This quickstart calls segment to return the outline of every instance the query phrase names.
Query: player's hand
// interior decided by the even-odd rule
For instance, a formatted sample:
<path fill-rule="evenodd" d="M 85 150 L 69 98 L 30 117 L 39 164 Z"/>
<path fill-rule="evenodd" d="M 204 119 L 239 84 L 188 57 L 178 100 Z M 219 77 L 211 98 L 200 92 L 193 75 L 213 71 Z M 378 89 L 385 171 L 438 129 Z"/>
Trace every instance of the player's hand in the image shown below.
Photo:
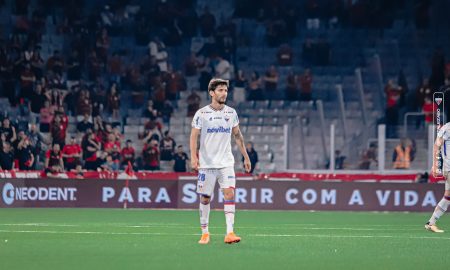
<path fill-rule="evenodd" d="M 197 158 L 192 158 L 191 161 L 191 169 L 194 171 L 198 171 L 199 167 L 199 162 Z"/>
<path fill-rule="evenodd" d="M 432 172 L 433 177 L 435 177 L 435 178 L 441 175 L 441 171 L 433 165 L 431 169 L 431 174 Z"/>
<path fill-rule="evenodd" d="M 244 168 L 247 173 L 250 173 L 251 169 L 251 163 L 249 159 L 247 158 L 245 158 L 244 161 Z"/>

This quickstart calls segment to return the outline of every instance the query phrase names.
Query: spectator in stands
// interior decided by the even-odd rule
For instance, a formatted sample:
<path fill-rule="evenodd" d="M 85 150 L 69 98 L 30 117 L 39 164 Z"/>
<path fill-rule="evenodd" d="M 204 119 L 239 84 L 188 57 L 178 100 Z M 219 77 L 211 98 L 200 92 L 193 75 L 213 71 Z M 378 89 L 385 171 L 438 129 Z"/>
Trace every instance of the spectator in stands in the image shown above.
<path fill-rule="evenodd" d="M 396 169 L 410 169 L 411 155 L 412 150 L 411 143 L 408 139 L 404 138 L 402 138 L 400 142 L 395 148 L 393 154 L 393 168 Z"/>
<path fill-rule="evenodd" d="M 114 133 L 110 133 L 107 137 L 107 141 L 104 144 L 104 151 L 109 154 L 108 155 L 112 157 L 113 161 L 119 164 L 121 156 L 120 155 L 121 148 L 120 141 L 119 141 Z"/>
<path fill-rule="evenodd" d="M 45 64 L 43 59 L 40 54 L 40 47 L 38 46 L 36 47 L 35 48 L 33 54 L 30 61 L 32 71 L 36 77 L 36 80 L 40 80 L 44 75 L 44 68 Z"/>
<path fill-rule="evenodd" d="M 249 155 L 250 160 L 251 164 L 251 168 L 250 173 L 253 174 L 259 160 L 257 151 L 254 149 L 254 145 L 253 142 L 247 142 L 246 147 L 247 154 Z M 242 162 L 244 162 L 244 157 L 242 157 Z"/>
<path fill-rule="evenodd" d="M 291 66 L 293 62 L 293 49 L 287 44 L 282 44 L 278 50 L 277 55 L 277 60 L 279 65 L 282 66 Z"/>
<path fill-rule="evenodd" d="M 122 160 L 121 164 L 123 168 L 127 166 L 129 161 L 132 164 L 134 164 L 135 160 L 135 150 L 132 145 L 132 141 L 131 140 L 127 140 L 126 142 L 126 146 L 124 148 L 123 147 L 121 152 Z"/>
<path fill-rule="evenodd" d="M 119 164 L 112 159 L 114 158 L 110 155 L 106 155 L 106 159 L 104 163 L 103 164 L 102 163 L 100 168 L 105 171 L 112 172 L 117 172 L 119 169 Z"/>
<path fill-rule="evenodd" d="M 305 69 L 303 75 L 299 76 L 300 90 L 300 100 L 303 101 L 308 101 L 312 100 L 312 82 L 313 78 L 310 69 Z"/>
<path fill-rule="evenodd" d="M 186 89 L 186 82 L 181 72 L 177 72 L 171 71 L 167 73 L 166 73 L 164 81 L 166 82 L 166 94 L 167 100 L 174 101 L 178 99 L 179 97 L 179 92 L 181 91 L 185 91 Z"/>
<path fill-rule="evenodd" d="M 198 59 L 195 54 L 196 53 L 191 53 L 190 57 L 187 58 L 184 63 L 184 70 L 185 76 L 189 77 L 196 76 L 198 73 L 198 69 L 201 65 L 200 61 Z"/>
<path fill-rule="evenodd" d="M 44 103 L 44 107 L 40 109 L 40 131 L 46 133 L 50 131 L 50 124 L 53 119 L 54 111 L 55 110 L 54 107 L 50 106 L 50 103 L 47 99 Z"/>
<path fill-rule="evenodd" d="M 252 101 L 257 100 L 264 100 L 265 98 L 264 93 L 262 89 L 262 84 L 261 79 L 259 75 L 256 71 L 254 71 L 251 76 L 250 81 L 248 85 L 248 100 Z"/>
<path fill-rule="evenodd" d="M 156 60 L 158 64 L 159 68 L 161 72 L 167 72 L 168 68 L 168 62 L 167 64 L 168 55 L 165 44 L 162 42 L 158 36 L 155 36 L 152 41 L 151 40 L 148 46 L 149 48 L 149 55 L 154 57 Z"/>
<path fill-rule="evenodd" d="M 29 100 L 31 99 L 33 91 L 34 82 L 36 81 L 36 77 L 29 63 L 27 63 L 22 71 L 20 77 L 20 85 L 21 89 L 20 91 L 19 98 L 23 98 Z"/>
<path fill-rule="evenodd" d="M 3 170 L 13 170 L 14 156 L 13 150 L 10 143 L 8 142 L 4 142 L 2 145 L 2 149 L 0 152 L 0 169 Z"/>
<path fill-rule="evenodd" d="M 193 117 L 196 111 L 199 109 L 201 100 L 200 96 L 195 92 L 197 91 L 191 91 L 191 93 L 187 98 L 187 102 L 188 106 L 187 111 L 187 117 Z"/>
<path fill-rule="evenodd" d="M 98 164 L 97 161 L 97 151 L 101 150 L 101 144 L 95 133 L 94 133 L 90 130 L 89 129 L 83 139 L 82 144 L 83 158 L 85 162 L 85 169 L 88 170 L 96 170 Z"/>
<path fill-rule="evenodd" d="M 187 154 L 184 152 L 182 144 L 177 147 L 177 152 L 174 156 L 174 163 L 173 168 L 174 172 L 187 172 L 188 170 L 188 162 L 189 158 Z"/>
<path fill-rule="evenodd" d="M 76 143 L 76 137 L 72 136 L 69 143 L 63 147 L 62 154 L 63 159 L 66 170 L 70 171 L 76 168 L 76 166 L 77 166 L 81 164 L 82 150 L 80 145 Z"/>
<path fill-rule="evenodd" d="M 146 126 L 144 137 L 142 140 L 144 144 L 149 144 L 152 140 L 156 140 L 158 143 L 162 138 L 162 136 L 159 127 L 156 125 L 148 125 L 150 126 Z"/>
<path fill-rule="evenodd" d="M 60 146 L 57 144 L 53 144 L 53 145 L 52 149 L 48 150 L 46 154 L 45 164 L 45 168 L 46 172 L 56 173 L 63 172 L 64 170 L 64 165 L 62 157 L 62 154 L 60 150 Z"/>
<path fill-rule="evenodd" d="M 247 86 L 247 80 L 243 71 L 244 70 L 238 70 L 235 77 L 234 81 L 233 94 L 233 101 L 237 104 L 238 104 L 245 101 L 246 100 L 245 95 L 245 90 Z"/>
<path fill-rule="evenodd" d="M 270 100 L 272 100 L 276 98 L 278 81 L 279 80 L 278 73 L 274 65 L 271 65 L 269 69 L 266 73 L 264 77 L 265 89 L 265 96 Z"/>
<path fill-rule="evenodd" d="M 287 83 L 286 84 L 285 99 L 290 101 L 294 101 L 298 99 L 298 81 L 297 77 L 291 69 L 286 79 Z"/>
<path fill-rule="evenodd" d="M 159 111 L 161 110 L 163 106 L 166 99 L 166 91 L 164 85 L 161 81 L 158 81 L 158 83 L 154 85 L 153 91 L 154 89 L 153 96 L 153 105 L 156 110 Z"/>
<path fill-rule="evenodd" d="M 221 56 L 217 56 L 217 60 L 216 58 L 217 63 L 214 68 L 216 77 L 219 78 L 226 80 L 231 80 L 231 66 L 229 62 L 225 59 L 224 60 Z"/>
<path fill-rule="evenodd" d="M 175 152 L 175 148 L 176 144 L 175 140 L 170 136 L 169 131 L 165 131 L 164 133 L 164 137 L 162 139 L 160 143 L 161 153 L 161 161 L 171 161 Z"/>
<path fill-rule="evenodd" d="M 51 90 L 50 93 L 50 105 L 55 108 L 60 108 L 58 107 L 63 106 L 63 101 L 65 97 L 65 95 L 69 92 L 65 91 L 61 91 L 55 88 L 56 89 Z"/>
<path fill-rule="evenodd" d="M 162 119 L 164 124 L 169 125 L 170 123 L 170 119 L 173 113 L 174 109 L 171 102 L 168 100 L 167 99 L 164 103 L 163 108 L 162 106 L 160 113 L 159 111 L 159 115 Z"/>
<path fill-rule="evenodd" d="M 82 133 L 85 133 L 88 129 L 93 130 L 94 126 L 90 120 L 90 115 L 88 114 L 84 114 L 83 116 L 83 120 L 77 124 L 77 130 Z"/>
<path fill-rule="evenodd" d="M 161 169 L 160 168 L 160 154 L 159 150 L 158 141 L 156 140 L 151 140 L 149 144 L 145 144 L 143 150 L 144 171 L 145 170 L 149 170 L 153 171 Z"/>
<path fill-rule="evenodd" d="M 375 169 L 371 166 L 376 166 L 378 163 L 377 156 L 378 158 L 377 148 L 376 143 L 370 143 L 369 148 L 363 151 L 358 167 L 359 169 L 364 170 Z"/>
<path fill-rule="evenodd" d="M 401 87 L 395 85 L 393 80 L 391 78 L 385 88 L 386 100 L 386 111 L 385 111 L 387 134 L 385 135 L 389 138 L 392 138 L 396 136 L 396 131 L 395 129 L 398 123 L 398 117 L 399 111 L 398 104 L 402 91 Z"/>
<path fill-rule="evenodd" d="M 47 69 L 55 74 L 57 74 L 62 75 L 64 68 L 64 61 L 60 54 L 59 50 L 55 50 L 52 56 L 48 59 L 47 64 Z"/>
<path fill-rule="evenodd" d="M 42 149 L 43 150 L 46 149 L 47 145 L 51 144 L 50 140 L 44 138 L 40 132 L 37 125 L 32 123 L 29 125 L 29 129 L 26 134 L 30 143 L 31 148 L 36 161 L 40 159 L 42 160 L 44 156 L 40 157 L 43 153 Z M 33 168 L 36 164 L 36 162 L 33 162 Z"/>
<path fill-rule="evenodd" d="M 109 111 L 112 115 L 113 119 L 117 119 L 119 118 L 120 102 L 120 96 L 118 92 L 117 85 L 118 84 L 114 83 L 111 86 L 110 91 L 107 98 L 107 107 Z"/>
<path fill-rule="evenodd" d="M 9 118 L 4 118 L 0 129 L 0 133 L 4 134 L 6 138 L 6 142 L 7 141 L 13 144 L 14 143 L 16 142 L 17 138 L 16 130 L 14 126 L 11 125 L 10 120 Z"/>
<path fill-rule="evenodd" d="M 425 125 L 428 126 L 429 124 L 433 124 L 433 112 L 434 114 L 433 107 L 433 103 L 430 97 L 426 96 L 425 99 L 424 103 L 422 107 L 422 111 L 425 115 L 424 121 L 425 119 Z"/>
<path fill-rule="evenodd" d="M 34 169 L 35 157 L 29 140 L 23 131 L 20 131 L 19 134 L 20 139 L 17 146 L 16 156 L 17 156 L 19 168 L 21 170 L 30 170 Z"/>
<path fill-rule="evenodd" d="M 92 102 L 90 96 L 90 92 L 84 89 L 82 89 L 79 94 L 77 102 L 77 107 L 76 105 L 77 110 L 76 111 L 77 115 L 84 115 L 86 114 L 91 115 L 92 113 Z"/>
<path fill-rule="evenodd" d="M 75 174 L 75 178 L 78 179 L 84 179 L 84 173 L 88 170 L 82 169 L 84 168 L 80 165 L 77 165 L 76 168 L 71 170 L 71 172 Z"/>
<path fill-rule="evenodd" d="M 114 134 L 112 126 L 110 123 L 106 123 L 102 120 L 101 116 L 99 116 L 95 118 L 94 122 L 94 130 L 98 133 L 96 134 L 103 146 L 106 142 L 107 143 L 109 135 Z"/>
<path fill-rule="evenodd" d="M 339 150 L 335 150 L 335 168 L 333 169 L 340 170 L 345 169 L 347 166 L 346 161 L 345 163 L 346 157 L 347 156 L 342 155 L 341 151 Z M 330 162 L 328 159 L 326 166 L 327 169 L 331 168 L 330 167 Z"/>
<path fill-rule="evenodd" d="M 154 101 L 150 100 L 147 102 L 147 106 L 144 110 L 142 114 L 142 116 L 150 120 L 150 121 L 154 121 L 156 120 L 158 115 L 158 111 L 153 107 L 153 102 Z"/>
<path fill-rule="evenodd" d="M 45 101 L 49 100 L 47 96 L 43 91 L 42 85 L 41 83 L 37 83 L 35 89 L 32 93 L 30 101 L 28 104 L 30 113 L 31 115 L 31 121 L 35 124 L 39 116 L 41 108 L 43 108 L 45 104 Z"/>
<path fill-rule="evenodd" d="M 58 144 L 59 146 L 64 147 L 65 143 L 67 126 L 68 126 L 68 119 L 66 115 L 65 116 L 64 111 L 58 111 L 55 115 L 50 127 L 50 131 L 52 139 L 52 143 L 54 144 Z"/>

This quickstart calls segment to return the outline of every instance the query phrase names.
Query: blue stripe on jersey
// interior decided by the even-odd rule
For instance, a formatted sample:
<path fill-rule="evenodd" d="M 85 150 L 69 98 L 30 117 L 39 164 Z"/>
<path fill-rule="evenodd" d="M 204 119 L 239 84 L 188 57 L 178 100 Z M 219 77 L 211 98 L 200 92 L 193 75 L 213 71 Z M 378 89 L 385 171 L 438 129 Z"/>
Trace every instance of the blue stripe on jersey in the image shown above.
<path fill-rule="evenodd" d="M 444 155 L 447 156 L 446 149 L 446 142 L 445 140 L 443 145 L 444 147 Z"/>

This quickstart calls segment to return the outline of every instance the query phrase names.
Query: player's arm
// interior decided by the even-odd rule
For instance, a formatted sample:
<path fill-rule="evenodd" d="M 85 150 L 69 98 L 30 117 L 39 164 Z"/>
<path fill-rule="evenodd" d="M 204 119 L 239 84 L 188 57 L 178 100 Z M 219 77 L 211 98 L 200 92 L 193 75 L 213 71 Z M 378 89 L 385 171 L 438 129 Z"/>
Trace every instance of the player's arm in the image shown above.
<path fill-rule="evenodd" d="M 238 125 L 234 127 L 233 126 L 232 132 L 239 149 L 244 158 L 244 167 L 246 172 L 250 172 L 251 168 L 251 164 L 247 151 L 246 151 L 244 139 L 239 127 L 239 125 Z"/>
<path fill-rule="evenodd" d="M 443 138 L 441 137 L 437 137 L 433 148 L 433 162 L 432 169 L 432 174 L 435 178 L 439 173 L 440 175 L 440 169 L 438 165 L 439 153 L 441 148 L 443 144 Z"/>
<path fill-rule="evenodd" d="M 200 132 L 201 129 L 200 129 L 193 127 L 191 130 L 190 140 L 190 144 L 191 164 L 191 168 L 196 171 L 198 170 L 199 166 L 198 156 L 197 143 Z"/>

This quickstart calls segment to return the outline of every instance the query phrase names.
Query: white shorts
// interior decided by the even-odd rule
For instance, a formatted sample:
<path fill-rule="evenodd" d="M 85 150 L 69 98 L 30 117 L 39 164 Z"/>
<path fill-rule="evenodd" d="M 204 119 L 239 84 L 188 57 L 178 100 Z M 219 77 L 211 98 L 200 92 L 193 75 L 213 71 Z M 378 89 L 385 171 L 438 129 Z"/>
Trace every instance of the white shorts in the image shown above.
<path fill-rule="evenodd" d="M 234 167 L 225 167 L 227 168 L 215 169 L 199 169 L 197 187 L 197 194 L 204 195 L 210 197 L 213 195 L 215 184 L 217 180 L 221 189 L 230 188 L 235 188 L 236 181 L 235 176 Z"/>

